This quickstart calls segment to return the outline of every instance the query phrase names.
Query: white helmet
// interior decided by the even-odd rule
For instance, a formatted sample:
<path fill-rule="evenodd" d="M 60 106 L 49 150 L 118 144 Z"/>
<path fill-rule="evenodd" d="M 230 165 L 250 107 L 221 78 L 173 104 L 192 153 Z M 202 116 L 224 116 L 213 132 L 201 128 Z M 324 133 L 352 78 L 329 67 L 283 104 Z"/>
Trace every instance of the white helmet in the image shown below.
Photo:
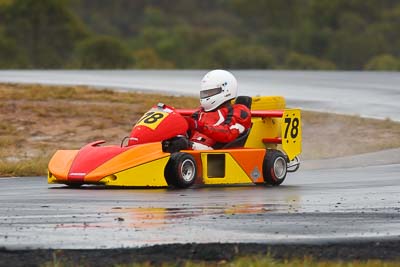
<path fill-rule="evenodd" d="M 201 82 L 200 101 L 201 106 L 207 111 L 213 110 L 225 102 L 232 99 L 236 98 L 237 94 L 237 81 L 235 77 L 229 72 L 224 70 L 214 70 L 207 73 L 203 78 Z"/>

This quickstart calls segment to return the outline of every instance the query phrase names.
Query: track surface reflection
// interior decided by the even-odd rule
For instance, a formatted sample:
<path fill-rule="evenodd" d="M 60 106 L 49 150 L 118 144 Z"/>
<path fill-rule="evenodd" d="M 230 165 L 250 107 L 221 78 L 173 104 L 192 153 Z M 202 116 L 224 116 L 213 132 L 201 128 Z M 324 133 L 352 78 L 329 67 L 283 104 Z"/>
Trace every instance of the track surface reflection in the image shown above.
<path fill-rule="evenodd" d="M 101 187 L 84 187 L 80 189 L 70 189 L 62 185 L 49 186 L 43 177 L 0 179 L 0 246 L 10 248 L 112 248 L 174 243 L 243 242 L 277 243 L 308 242 L 323 242 L 347 239 L 395 239 L 400 237 L 400 164 L 355 168 L 303 170 L 288 177 L 284 184 L 278 187 L 250 186 L 195 188 L 185 190 L 161 189 L 109 189 Z"/>

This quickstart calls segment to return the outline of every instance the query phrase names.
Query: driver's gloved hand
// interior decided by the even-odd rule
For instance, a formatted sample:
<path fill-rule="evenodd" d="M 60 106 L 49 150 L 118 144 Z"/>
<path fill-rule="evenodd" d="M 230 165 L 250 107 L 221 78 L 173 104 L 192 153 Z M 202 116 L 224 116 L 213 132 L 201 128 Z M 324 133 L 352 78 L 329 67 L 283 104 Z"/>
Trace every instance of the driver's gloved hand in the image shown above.
<path fill-rule="evenodd" d="M 181 150 L 189 149 L 191 146 L 190 142 L 186 137 L 180 136 L 179 137 L 175 137 L 167 140 L 162 141 L 162 148 L 163 152 L 175 153 Z"/>
<path fill-rule="evenodd" d="M 201 121 L 194 119 L 190 117 L 184 117 L 186 120 L 188 124 L 190 130 L 195 130 L 200 132 L 202 131 L 204 127 L 204 123 Z"/>

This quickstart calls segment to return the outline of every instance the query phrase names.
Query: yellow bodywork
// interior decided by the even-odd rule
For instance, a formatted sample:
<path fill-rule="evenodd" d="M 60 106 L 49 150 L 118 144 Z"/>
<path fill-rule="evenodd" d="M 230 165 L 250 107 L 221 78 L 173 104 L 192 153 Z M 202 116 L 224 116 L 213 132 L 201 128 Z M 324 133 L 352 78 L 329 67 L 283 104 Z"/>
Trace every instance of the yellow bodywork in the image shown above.
<path fill-rule="evenodd" d="M 206 158 L 210 155 L 215 155 L 215 151 L 210 153 L 201 153 L 201 158 L 203 163 L 202 170 L 203 176 L 203 180 L 204 184 L 231 184 L 252 183 L 252 181 L 246 173 L 229 153 L 219 153 L 224 159 L 224 165 L 220 166 L 212 166 L 213 163 Z M 215 172 L 219 175 L 213 175 L 213 168 L 220 168 Z"/>
<path fill-rule="evenodd" d="M 48 172 L 48 182 L 49 184 L 54 183 L 58 183 L 67 182 L 68 178 L 67 178 L 69 170 L 72 164 L 72 163 L 78 152 L 78 150 L 58 150 L 53 156 L 50 162 L 49 161 Z"/>
<path fill-rule="evenodd" d="M 266 151 L 265 149 L 255 149 L 240 148 L 236 149 L 210 150 L 202 150 L 192 151 L 194 150 L 182 151 L 192 155 L 196 160 L 198 171 L 198 176 L 197 183 L 204 184 L 242 184 L 263 183 L 262 166 Z"/>
<path fill-rule="evenodd" d="M 272 148 L 277 149 L 277 144 L 267 144 L 262 141 L 263 139 L 268 137 L 270 138 L 281 137 L 281 118 L 269 118 L 254 117 L 252 120 L 252 127 L 249 135 L 245 145 L 246 148 Z"/>
<path fill-rule="evenodd" d="M 109 160 L 85 176 L 85 181 L 92 182 L 97 182 L 101 179 L 110 174 L 114 174 L 122 171 L 140 167 L 141 165 L 145 165 L 149 164 L 158 159 L 163 158 L 169 159 L 169 153 L 164 153 L 161 148 L 161 144 L 157 142 L 158 143 L 152 143 L 142 144 L 137 147 L 135 147 L 124 152 Z M 142 179 L 147 179 L 147 175 L 141 175 Z M 123 185 L 130 186 L 127 184 L 121 184 Z"/>
<path fill-rule="evenodd" d="M 301 136 L 302 132 L 301 127 L 301 111 L 298 109 L 285 109 L 285 99 L 280 96 L 258 96 L 252 98 L 252 110 L 283 110 L 283 117 L 252 117 L 252 127 L 245 145 L 246 148 L 270 148 L 283 150 L 287 155 L 290 161 L 301 153 L 301 146 L 302 140 Z M 264 142 L 264 140 L 268 138 L 272 139 L 276 138 L 280 138 L 281 140 L 280 144 Z"/>
<path fill-rule="evenodd" d="M 157 142 L 145 144 L 126 150 L 100 165 L 84 176 L 82 183 L 87 184 L 103 184 L 111 186 L 167 186 L 163 171 L 169 159 L 169 153 L 164 153 L 161 148 L 161 144 Z M 72 163 L 79 151 L 77 150 L 58 150 L 49 162 L 48 171 L 48 183 L 70 183 L 68 176 Z"/>
<path fill-rule="evenodd" d="M 299 109 L 285 109 L 284 113 L 282 117 L 281 129 L 282 139 L 282 148 L 285 152 L 290 160 L 301 153 L 302 145 L 301 147 L 302 142 L 301 119 L 301 114 Z"/>
<path fill-rule="evenodd" d="M 108 176 L 99 181 L 100 183 L 108 186 L 127 186 L 150 187 L 159 187 L 168 186 L 168 185 L 164 177 L 164 169 L 170 157 L 165 157 L 160 159 L 149 162 L 146 163 Z"/>
<path fill-rule="evenodd" d="M 254 110 L 282 110 L 286 108 L 286 102 L 283 96 L 255 96 L 253 97 L 252 98 L 252 105 L 251 109 Z"/>
<path fill-rule="evenodd" d="M 271 148 L 276 149 L 278 145 L 274 144 L 267 144 L 262 141 L 263 138 L 270 138 L 281 137 L 281 118 L 270 118 L 252 117 L 252 128 L 249 135 L 245 147 L 252 148 Z M 286 103 L 284 97 L 280 96 L 256 96 L 252 98 L 252 103 L 251 110 L 257 111 L 260 110 L 281 110 L 285 109 Z"/>

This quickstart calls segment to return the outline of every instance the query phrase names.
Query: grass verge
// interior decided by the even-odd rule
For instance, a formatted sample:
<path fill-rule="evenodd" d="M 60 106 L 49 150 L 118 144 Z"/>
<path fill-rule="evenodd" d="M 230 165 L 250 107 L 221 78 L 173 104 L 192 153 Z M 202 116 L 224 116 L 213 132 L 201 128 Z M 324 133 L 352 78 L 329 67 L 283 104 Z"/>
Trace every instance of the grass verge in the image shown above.
<path fill-rule="evenodd" d="M 171 267 L 179 266 L 184 267 L 217 267 L 221 266 L 238 267 L 398 267 L 400 263 L 399 261 L 369 260 L 363 261 L 359 260 L 347 261 L 318 261 L 308 257 L 304 259 L 299 259 L 277 260 L 267 256 L 248 256 L 238 258 L 231 261 L 222 260 L 217 262 L 203 261 L 180 261 L 173 263 L 154 263 L 150 262 L 122 264 L 110 265 L 117 267 L 150 267 L 154 266 Z M 76 264 L 69 263 L 58 259 L 55 257 L 53 261 L 43 264 L 42 267 L 52 267 L 56 266 L 61 267 L 65 267 L 76 266 Z M 82 266 L 86 266 L 83 262 Z"/>
<path fill-rule="evenodd" d="M 15 161 L 0 161 L 0 173 L 4 176 L 11 176 L 15 177 L 28 176 L 42 176 L 46 174 L 47 170 L 47 166 L 50 156 L 42 156 L 26 159 Z"/>

